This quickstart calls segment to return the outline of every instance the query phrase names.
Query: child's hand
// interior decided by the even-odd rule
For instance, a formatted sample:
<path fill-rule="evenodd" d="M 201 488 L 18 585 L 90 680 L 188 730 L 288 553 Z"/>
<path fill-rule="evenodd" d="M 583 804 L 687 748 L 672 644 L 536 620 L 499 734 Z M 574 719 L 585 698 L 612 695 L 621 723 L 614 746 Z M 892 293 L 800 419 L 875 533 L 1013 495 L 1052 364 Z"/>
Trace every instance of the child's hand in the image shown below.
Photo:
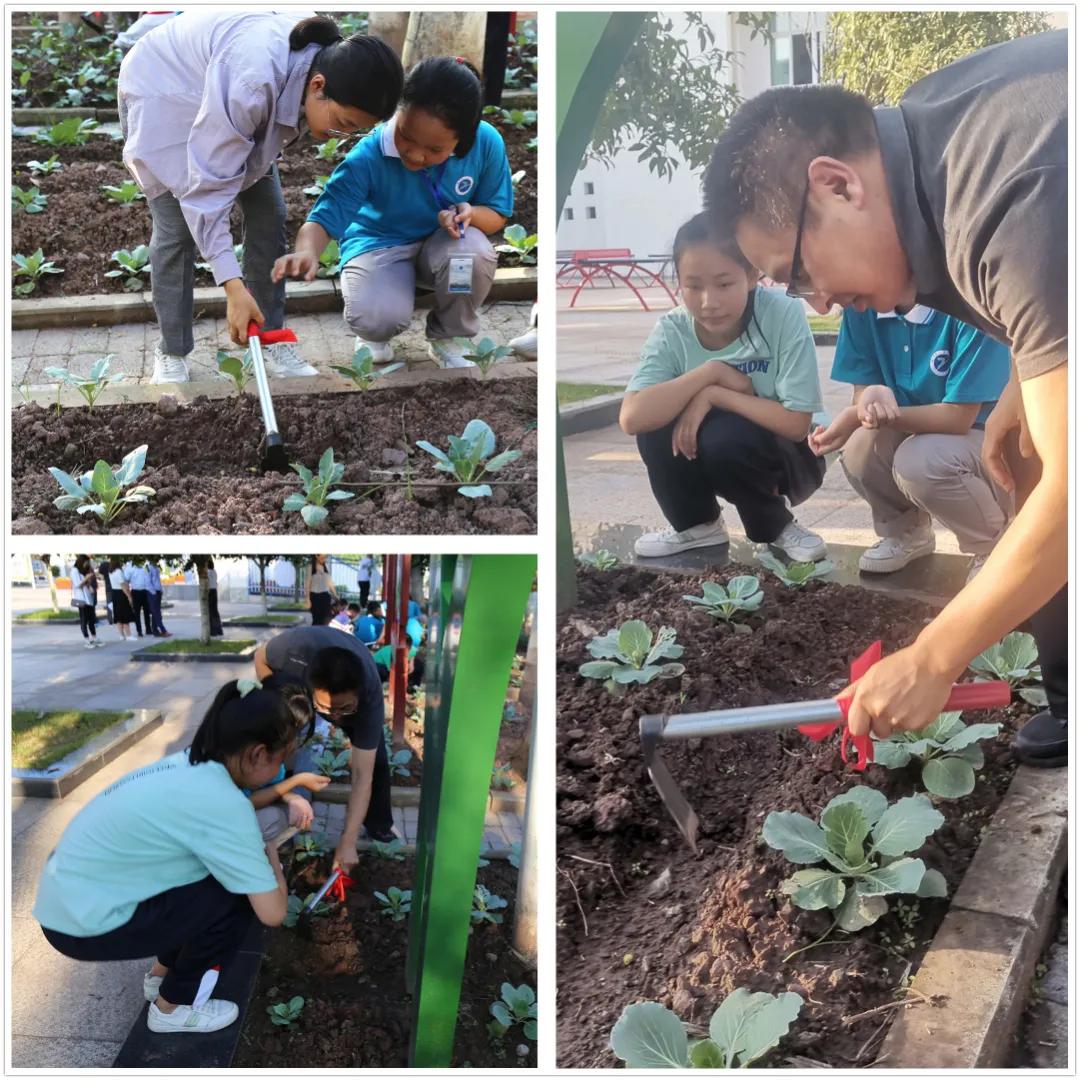
<path fill-rule="evenodd" d="M 324 788 L 331 782 L 331 778 L 310 772 L 296 773 L 293 779 L 295 787 L 303 787 L 312 792 L 317 792 Z"/>
<path fill-rule="evenodd" d="M 899 407 L 893 391 L 884 384 L 866 387 L 860 397 L 857 409 L 859 422 L 864 428 L 875 429 L 887 426 L 899 418 Z"/>
<path fill-rule="evenodd" d="M 695 460 L 698 452 L 697 439 L 699 428 L 712 407 L 711 402 L 700 394 L 693 398 L 683 411 L 675 425 L 672 435 L 672 451 L 674 456 L 681 454 L 689 460 Z"/>
<path fill-rule="evenodd" d="M 300 795 L 288 794 L 282 797 L 288 808 L 288 817 L 290 826 L 297 828 L 303 831 L 309 829 L 314 819 L 313 809 L 310 803 Z"/>
<path fill-rule="evenodd" d="M 841 448 L 860 425 L 857 409 L 853 406 L 849 406 L 838 414 L 827 429 L 820 425 L 812 431 L 808 437 L 808 444 L 815 455 L 819 457 Z"/>
<path fill-rule="evenodd" d="M 319 264 L 318 258 L 309 252 L 292 252 L 277 259 L 274 264 L 271 276 L 274 283 L 279 282 L 284 278 L 302 278 L 307 281 L 314 280 Z"/>
<path fill-rule="evenodd" d="M 441 211 L 438 216 L 439 223 L 454 239 L 460 239 L 466 230 L 470 227 L 473 209 L 469 203 L 460 203 L 454 208 Z"/>

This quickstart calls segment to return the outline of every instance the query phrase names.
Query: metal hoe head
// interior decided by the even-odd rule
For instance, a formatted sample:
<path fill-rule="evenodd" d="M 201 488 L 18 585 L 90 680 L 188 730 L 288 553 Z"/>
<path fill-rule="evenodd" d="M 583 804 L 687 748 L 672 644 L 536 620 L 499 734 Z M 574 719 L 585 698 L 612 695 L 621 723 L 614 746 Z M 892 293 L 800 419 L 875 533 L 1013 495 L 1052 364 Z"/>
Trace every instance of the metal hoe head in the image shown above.
<path fill-rule="evenodd" d="M 647 715 L 640 718 L 639 727 L 643 753 L 649 776 L 684 837 L 693 851 L 697 852 L 697 836 L 699 825 L 699 818 L 682 793 L 678 785 L 667 768 L 659 751 L 660 740 L 669 718 L 665 715 Z"/>

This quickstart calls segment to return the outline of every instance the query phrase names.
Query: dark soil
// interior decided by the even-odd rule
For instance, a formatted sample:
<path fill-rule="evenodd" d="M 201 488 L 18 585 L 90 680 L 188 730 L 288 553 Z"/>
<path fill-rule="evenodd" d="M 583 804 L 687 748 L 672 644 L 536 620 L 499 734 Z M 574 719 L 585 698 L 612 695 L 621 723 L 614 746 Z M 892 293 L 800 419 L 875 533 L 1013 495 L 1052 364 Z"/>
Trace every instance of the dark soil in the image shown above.
<path fill-rule="evenodd" d="M 404 984 L 409 920 L 398 923 L 381 914 L 373 892 L 412 886 L 413 861 L 395 862 L 364 854 L 352 875 L 356 883 L 348 893 L 347 910 L 339 906 L 329 916 L 312 920 L 310 939 L 298 929 L 273 930 L 243 1028 L 234 1065 L 238 1068 L 311 1069 L 330 1068 L 405 1068 L 414 1006 Z M 488 1036 L 489 1005 L 498 999 L 502 982 L 534 984 L 535 978 L 510 949 L 517 872 L 506 863 L 494 862 L 478 872 L 477 881 L 509 901 L 503 924 L 474 926 L 468 945 L 453 1058 L 453 1067 L 511 1068 L 536 1066 L 535 1043 L 526 1058 L 516 1057 L 515 1046 L 523 1040 L 516 1028 L 504 1039 L 495 1042 Z M 299 994 L 306 1001 L 301 1020 L 291 1030 L 271 1024 L 266 1007 Z M 292 891 L 306 896 L 324 882 L 329 868 L 310 864 L 289 883 Z"/>
<path fill-rule="evenodd" d="M 341 486 L 358 497 L 332 504 L 328 521 L 316 531 L 337 534 L 518 534 L 535 532 L 537 507 L 536 466 L 536 388 L 532 379 L 485 381 L 467 380 L 367 394 L 282 397 L 274 404 L 291 459 L 314 469 L 328 446 L 346 467 Z M 155 406 L 138 404 L 62 410 L 61 415 L 33 404 L 12 411 L 13 532 L 102 533 L 98 517 L 55 510 L 53 499 L 62 492 L 47 470 L 55 465 L 72 474 L 92 468 L 99 458 L 116 467 L 127 452 L 148 443 L 147 465 L 139 481 L 157 491 L 149 503 L 129 505 L 111 527 L 111 532 L 164 534 L 307 533 L 300 513 L 281 511 L 286 495 L 302 490 L 297 475 L 258 474 L 263 427 L 256 397 L 251 394 L 214 401 L 201 397 L 167 418 Z M 381 470 L 408 444 L 412 482 L 444 481 L 431 456 L 414 445 L 422 437 L 443 448 L 474 416 L 486 420 L 496 433 L 497 451 L 518 447 L 524 455 L 500 472 L 497 479 L 521 482 L 493 487 L 493 496 L 474 500 L 458 494 L 455 486 L 415 487 L 411 501 L 403 485 L 372 490 L 368 485 L 388 480 Z"/>
<path fill-rule="evenodd" d="M 82 147 L 50 148 L 23 136 L 11 140 L 12 181 L 24 189 L 35 184 L 49 200 L 46 209 L 37 215 L 15 214 L 11 226 L 11 251 L 28 255 L 40 247 L 65 273 L 43 277 L 32 297 L 41 297 L 124 292 L 123 278 L 105 278 L 105 272 L 116 267 L 110 261 L 113 250 L 130 249 L 150 242 L 151 218 L 145 199 L 124 207 L 111 201 L 100 191 L 102 185 L 118 186 L 131 177 L 122 164 L 122 142 L 96 134 Z M 279 162 L 283 191 L 288 209 L 287 238 L 292 242 L 316 200 L 302 191 L 313 184 L 317 176 L 331 173 L 335 163 L 315 160 L 313 143 L 306 136 L 289 149 Z M 500 129 L 505 139 L 512 172 L 526 170 L 515 191 L 515 221 L 534 234 L 537 228 L 537 154 L 526 146 L 537 130 Z M 30 160 L 47 160 L 55 152 L 65 168 L 44 177 L 33 177 L 25 165 Z M 242 239 L 242 215 L 234 207 L 231 223 L 236 242 Z M 213 285 L 208 271 L 196 274 L 196 284 Z M 500 265 L 518 265 L 516 256 L 500 255 Z M 501 243 L 501 236 L 492 236 L 493 243 Z"/>
<path fill-rule="evenodd" d="M 559 995 L 558 1065 L 565 1068 L 614 1067 L 608 1033 L 627 1004 L 655 999 L 703 1030 L 718 1004 L 737 987 L 770 992 L 797 991 L 807 1002 L 772 1061 L 780 1065 L 793 1054 L 839 1068 L 873 1063 L 889 1016 L 878 1014 L 845 1026 L 842 1019 L 888 1003 L 908 971 L 914 971 L 947 909 L 947 901 L 921 900 L 912 942 L 896 947 L 904 933 L 894 909 L 868 930 L 807 951 L 785 963 L 785 955 L 820 938 L 832 921 L 827 912 L 796 909 L 777 889 L 794 867 L 759 839 L 764 817 L 772 810 L 795 810 L 816 818 L 829 798 L 861 782 L 881 789 L 892 801 L 921 788 L 917 774 L 871 766 L 865 777 L 842 766 L 836 738 L 815 745 L 795 731 L 668 743 L 664 759 L 701 819 L 700 854 L 688 850 L 643 768 L 638 731 L 639 716 L 821 698 L 843 689 L 851 660 L 879 637 L 887 654 L 912 641 L 934 612 L 927 605 L 853 587 L 814 582 L 804 590 L 788 590 L 771 579 L 764 583 L 765 601 L 748 635 L 735 635 L 680 599 L 699 590 L 701 580 L 723 580 L 746 569 L 734 568 L 693 578 L 625 568 L 605 573 L 579 569 L 580 606 L 561 621 L 558 637 L 557 835 L 558 839 Z M 1024 703 L 972 718 L 1004 725 L 998 740 L 983 743 L 987 762 L 970 797 L 937 805 L 947 820 L 918 854 L 956 887 L 1016 767 L 1008 736 L 1033 711 Z M 589 639 L 631 618 L 676 628 L 687 672 L 682 678 L 633 688 L 621 701 L 610 697 L 599 682 L 578 676 Z M 669 868 L 671 885 L 648 891 Z"/>

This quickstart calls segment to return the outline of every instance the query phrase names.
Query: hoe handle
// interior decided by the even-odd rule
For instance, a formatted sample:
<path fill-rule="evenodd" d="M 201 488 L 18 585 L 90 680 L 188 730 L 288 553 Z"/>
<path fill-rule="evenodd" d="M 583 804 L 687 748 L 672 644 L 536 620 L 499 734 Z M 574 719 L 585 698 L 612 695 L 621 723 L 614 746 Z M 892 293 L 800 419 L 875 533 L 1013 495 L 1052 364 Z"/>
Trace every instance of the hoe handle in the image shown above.
<path fill-rule="evenodd" d="M 976 709 L 987 709 L 1008 706 L 1011 701 L 1011 688 L 1006 680 L 966 683 L 954 685 L 945 706 L 946 711 L 962 711 Z"/>

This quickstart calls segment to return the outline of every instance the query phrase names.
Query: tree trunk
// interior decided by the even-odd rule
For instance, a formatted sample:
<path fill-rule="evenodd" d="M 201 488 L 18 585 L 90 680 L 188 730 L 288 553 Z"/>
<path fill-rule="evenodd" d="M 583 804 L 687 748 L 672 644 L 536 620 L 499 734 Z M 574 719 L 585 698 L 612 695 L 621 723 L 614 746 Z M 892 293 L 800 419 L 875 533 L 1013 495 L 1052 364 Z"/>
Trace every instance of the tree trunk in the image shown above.
<path fill-rule="evenodd" d="M 268 612 L 268 602 L 266 588 L 266 564 L 265 560 L 259 560 L 260 582 L 260 588 L 262 600 L 262 607 L 264 614 Z"/>
<path fill-rule="evenodd" d="M 294 563 L 295 572 L 294 591 L 294 600 L 299 603 L 303 597 L 303 575 L 304 573 L 303 564 Z"/>
<path fill-rule="evenodd" d="M 54 611 L 58 613 L 60 610 L 56 586 L 56 581 L 51 563 L 51 556 L 46 555 L 41 556 L 45 564 L 47 580 L 49 585 L 51 604 Z"/>
<path fill-rule="evenodd" d="M 482 75 L 487 12 L 477 11 L 442 11 L 435 12 L 411 12 L 402 53 L 402 63 L 406 71 L 423 58 L 436 56 L 462 56 L 473 64 Z"/>
<path fill-rule="evenodd" d="M 409 12 L 371 11 L 369 15 L 368 33 L 384 41 L 400 58 L 403 50 L 409 19 Z"/>
<path fill-rule="evenodd" d="M 200 625 L 200 643 L 209 646 L 211 642 L 210 625 L 209 594 L 209 581 L 208 570 L 205 565 L 197 565 L 199 593 Z"/>

